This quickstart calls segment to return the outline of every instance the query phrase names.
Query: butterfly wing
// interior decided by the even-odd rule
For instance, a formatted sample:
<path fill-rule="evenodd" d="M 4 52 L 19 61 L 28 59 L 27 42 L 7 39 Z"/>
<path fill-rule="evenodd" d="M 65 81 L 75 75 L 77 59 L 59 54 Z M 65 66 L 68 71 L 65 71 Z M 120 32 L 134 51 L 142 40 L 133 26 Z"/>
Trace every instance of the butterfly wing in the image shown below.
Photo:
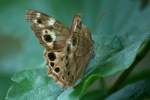
<path fill-rule="evenodd" d="M 60 22 L 54 19 L 53 17 L 49 16 L 48 15 L 38 11 L 34 10 L 28 10 L 27 15 L 27 20 L 31 23 L 32 29 L 42 46 L 45 48 L 44 56 L 47 64 L 48 66 L 48 75 L 50 76 L 59 83 L 64 86 L 68 86 L 68 82 L 67 80 L 68 78 L 64 76 L 64 74 L 67 70 L 65 66 L 65 59 L 64 59 L 66 54 L 65 50 L 67 41 L 70 36 L 70 32 L 68 28 L 66 27 Z"/>
<path fill-rule="evenodd" d="M 66 40 L 70 35 L 70 33 L 67 27 L 66 27 L 60 22 L 56 20 L 52 17 L 47 15 L 47 14 L 34 10 L 28 10 L 26 16 L 27 14 L 27 20 L 31 23 L 32 27 L 32 29 L 34 32 L 39 41 L 42 45 L 44 48 L 54 50 L 64 48 L 66 41 Z"/>
<path fill-rule="evenodd" d="M 56 76 L 53 78 L 57 78 L 54 80 L 58 80 L 57 82 L 63 86 L 66 87 L 73 86 L 75 83 L 79 78 L 85 69 L 90 59 L 93 54 L 93 42 L 91 36 L 91 34 L 86 26 L 82 24 L 80 16 L 76 15 L 73 20 L 73 24 L 70 30 L 70 36 L 67 40 L 66 42 L 66 46 L 64 48 L 62 52 L 55 52 L 55 53 L 57 60 L 53 61 L 50 61 L 49 65 L 52 70 L 49 71 L 49 73 L 53 73 L 50 75 Z M 55 63 L 55 66 L 52 65 L 54 65 Z M 47 53 L 46 55 L 48 55 Z M 54 61 L 54 64 L 53 63 Z M 52 71 L 54 72 L 51 72 Z"/>
<path fill-rule="evenodd" d="M 92 50 L 92 42 L 91 35 L 87 28 L 82 24 L 80 16 L 75 16 L 73 22 L 73 24 L 70 30 L 66 27 L 60 22 L 54 19 L 54 18 L 43 13 L 35 10 L 29 10 L 27 13 L 27 20 L 31 23 L 32 29 L 41 44 L 45 49 L 44 55 L 46 62 L 48 66 L 48 75 L 50 76 L 60 84 L 65 87 L 72 86 L 79 77 L 84 70 L 92 54 L 91 52 Z"/>
<path fill-rule="evenodd" d="M 75 65 L 74 69 L 72 71 L 71 69 L 72 73 L 75 72 L 74 75 L 74 80 L 80 79 L 79 78 L 87 65 L 93 54 L 93 43 L 90 31 L 88 29 L 84 24 L 83 26 L 81 19 L 79 15 L 76 15 L 73 20 L 73 23 L 71 29 L 72 38 L 71 41 L 72 39 L 72 44 L 74 47 L 75 48 L 73 52 L 74 54 L 74 58 L 73 56 L 74 61 L 72 61 L 71 65 Z"/>

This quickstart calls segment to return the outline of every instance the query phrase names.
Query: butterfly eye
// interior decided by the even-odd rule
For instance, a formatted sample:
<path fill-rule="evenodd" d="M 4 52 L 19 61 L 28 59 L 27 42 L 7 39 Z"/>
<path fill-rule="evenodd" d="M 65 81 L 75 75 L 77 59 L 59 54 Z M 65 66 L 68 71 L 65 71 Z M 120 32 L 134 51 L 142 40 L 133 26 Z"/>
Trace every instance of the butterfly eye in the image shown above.
<path fill-rule="evenodd" d="M 45 41 L 48 42 L 52 42 L 53 39 L 52 39 L 51 35 L 45 35 L 43 36 Z"/>
<path fill-rule="evenodd" d="M 57 67 L 53 70 L 57 73 L 61 70 L 59 69 L 61 68 Z"/>
<path fill-rule="evenodd" d="M 48 54 L 48 58 L 52 61 L 53 61 L 57 58 L 56 57 L 55 53 L 51 52 L 49 53 Z"/>

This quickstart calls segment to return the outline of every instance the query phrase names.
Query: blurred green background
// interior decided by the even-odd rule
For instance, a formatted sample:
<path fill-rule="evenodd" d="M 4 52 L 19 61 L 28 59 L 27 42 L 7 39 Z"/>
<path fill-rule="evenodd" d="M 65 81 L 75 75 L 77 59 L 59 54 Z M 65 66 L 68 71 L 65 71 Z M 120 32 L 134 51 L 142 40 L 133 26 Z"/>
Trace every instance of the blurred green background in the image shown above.
<path fill-rule="evenodd" d="M 41 46 L 39 44 L 33 33 L 31 32 L 30 25 L 26 22 L 25 15 L 27 10 L 30 9 L 35 9 L 46 13 L 58 19 L 68 26 L 71 25 L 72 18 L 76 13 L 80 13 L 83 18 L 84 23 L 89 27 L 92 33 L 92 34 L 96 34 L 98 30 L 98 28 L 96 31 L 96 25 L 99 25 L 99 21 L 100 22 L 102 17 L 105 16 L 105 11 L 101 11 L 100 8 L 103 6 L 101 5 L 103 1 L 99 0 L 45 0 L 0 0 L 0 100 L 4 100 L 3 99 L 6 94 L 7 90 L 10 87 L 11 83 L 10 77 L 11 78 L 13 74 L 24 69 L 27 69 L 39 66 L 43 64 L 44 63 L 43 54 L 43 50 Z M 130 0 L 133 2 L 139 2 L 139 9 L 142 11 L 147 5 L 148 4 L 148 0 Z M 146 66 L 147 69 L 150 65 L 150 53 L 142 62 L 139 66 Z M 111 1 L 112 0 L 107 0 L 108 3 L 108 7 L 117 3 L 117 0 Z M 119 8 L 122 9 L 128 9 L 128 5 L 124 8 Z M 141 68 L 140 68 L 135 71 L 141 71 Z"/>

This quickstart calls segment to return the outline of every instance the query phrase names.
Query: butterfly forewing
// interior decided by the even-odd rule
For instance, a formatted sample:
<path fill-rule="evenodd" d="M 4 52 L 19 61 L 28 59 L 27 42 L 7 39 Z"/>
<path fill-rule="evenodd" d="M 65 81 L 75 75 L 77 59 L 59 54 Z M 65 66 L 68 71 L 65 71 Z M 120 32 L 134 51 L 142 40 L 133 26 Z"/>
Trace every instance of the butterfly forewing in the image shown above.
<path fill-rule="evenodd" d="M 34 10 L 28 10 L 27 15 L 27 19 L 32 25 L 32 29 L 42 45 L 43 46 L 47 49 L 60 49 L 64 47 L 66 42 L 66 40 L 69 36 L 69 31 L 67 27 L 66 27 L 61 23 L 53 18 L 54 17 L 48 16 L 48 15 L 38 11 Z"/>

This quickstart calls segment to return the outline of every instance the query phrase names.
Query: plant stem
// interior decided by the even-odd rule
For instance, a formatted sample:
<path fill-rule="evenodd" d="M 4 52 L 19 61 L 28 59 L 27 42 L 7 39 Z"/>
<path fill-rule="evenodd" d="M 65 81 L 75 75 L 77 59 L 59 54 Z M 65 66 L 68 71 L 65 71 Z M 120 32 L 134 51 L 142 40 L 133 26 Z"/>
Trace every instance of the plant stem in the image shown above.
<path fill-rule="evenodd" d="M 129 68 L 122 72 L 118 79 L 116 80 L 110 89 L 108 93 L 110 94 L 118 90 L 123 82 L 126 80 L 129 75 L 140 61 L 144 58 L 150 49 L 150 41 L 145 41 L 141 47 L 142 49 L 136 57 L 134 62 L 133 62 Z"/>

